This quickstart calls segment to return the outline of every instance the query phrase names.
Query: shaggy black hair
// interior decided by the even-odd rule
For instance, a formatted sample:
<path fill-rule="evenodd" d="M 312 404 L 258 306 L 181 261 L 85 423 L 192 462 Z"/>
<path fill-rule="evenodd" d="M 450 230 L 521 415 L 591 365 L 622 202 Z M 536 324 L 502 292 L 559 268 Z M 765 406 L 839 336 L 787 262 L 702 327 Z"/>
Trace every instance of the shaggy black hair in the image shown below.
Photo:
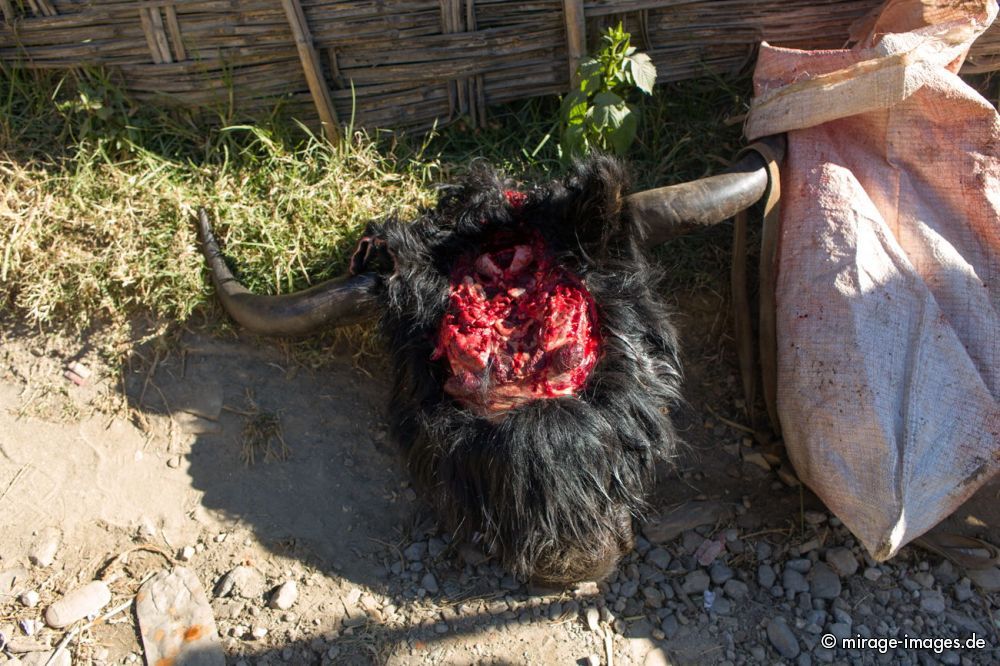
<path fill-rule="evenodd" d="M 628 178 L 620 162 L 598 156 L 576 167 L 570 177 L 525 191 L 526 201 L 515 209 L 508 200 L 503 182 L 490 168 L 478 167 L 463 183 L 444 194 L 437 207 L 410 224 L 392 220 L 371 224 L 354 263 L 354 270 L 380 270 L 381 329 L 391 353 L 393 385 L 389 414 L 392 435 L 401 447 L 415 484 L 458 538 L 479 538 L 515 576 L 561 584 L 605 578 L 633 544 L 633 520 L 640 517 L 656 461 L 670 457 L 677 444 L 668 409 L 679 399 L 680 368 L 676 338 L 666 306 L 655 295 L 658 277 L 640 244 L 641 229 L 622 206 Z M 538 229 L 560 263 L 580 278 L 596 301 L 601 344 L 599 360 L 584 388 L 576 396 L 533 400 L 490 420 L 474 414 L 442 390 L 448 375 L 447 360 L 430 360 L 449 298 L 449 276 L 454 262 L 500 229 L 521 227 Z"/>

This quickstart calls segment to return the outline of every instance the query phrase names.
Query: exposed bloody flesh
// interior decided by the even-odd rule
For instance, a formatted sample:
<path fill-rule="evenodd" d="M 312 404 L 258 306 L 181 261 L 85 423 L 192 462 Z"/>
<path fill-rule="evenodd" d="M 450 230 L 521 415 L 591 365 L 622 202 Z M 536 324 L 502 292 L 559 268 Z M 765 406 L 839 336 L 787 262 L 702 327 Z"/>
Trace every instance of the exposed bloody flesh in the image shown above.
<path fill-rule="evenodd" d="M 540 235 L 532 231 L 501 231 L 474 252 L 459 259 L 450 276 L 450 301 L 438 333 L 438 342 L 432 358 L 446 358 L 451 372 L 444 390 L 476 413 L 489 416 L 531 400 L 573 395 L 584 385 L 598 358 L 599 340 L 595 301 L 581 281 L 553 258 Z"/>

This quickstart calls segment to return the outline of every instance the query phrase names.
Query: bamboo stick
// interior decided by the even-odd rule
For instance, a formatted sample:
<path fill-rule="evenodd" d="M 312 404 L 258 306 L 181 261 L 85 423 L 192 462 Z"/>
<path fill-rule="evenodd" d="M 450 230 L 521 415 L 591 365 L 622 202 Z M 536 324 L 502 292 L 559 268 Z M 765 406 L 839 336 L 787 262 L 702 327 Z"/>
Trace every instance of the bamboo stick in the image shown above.
<path fill-rule="evenodd" d="M 167 5 L 165 8 L 167 23 L 176 59 L 182 61 L 187 59 L 186 51 L 183 42 L 176 10 L 173 5 Z"/>
<path fill-rule="evenodd" d="M 324 79 L 318 55 L 307 25 L 304 13 L 298 0 L 282 0 L 282 5 L 285 10 L 298 51 L 309 89 L 322 122 L 324 133 L 328 140 L 334 143 L 339 142 L 340 137 L 339 124 L 331 96 Z"/>
<path fill-rule="evenodd" d="M 578 68 L 586 52 L 586 30 L 584 9 L 582 0 L 563 0 L 563 2 L 569 70 L 569 79 L 571 87 L 575 88 L 579 85 Z"/>

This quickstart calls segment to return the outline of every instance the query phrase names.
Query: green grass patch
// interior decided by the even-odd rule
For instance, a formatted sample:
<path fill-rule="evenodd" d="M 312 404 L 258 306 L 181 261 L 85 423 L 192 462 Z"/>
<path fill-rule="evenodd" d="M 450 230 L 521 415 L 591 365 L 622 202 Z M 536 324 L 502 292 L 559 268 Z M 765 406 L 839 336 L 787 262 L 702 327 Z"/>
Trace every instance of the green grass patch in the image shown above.
<path fill-rule="evenodd" d="M 485 159 L 520 181 L 557 177 L 564 169 L 557 156 L 559 99 L 541 98 L 492 109 L 488 126 L 472 131 L 463 123 L 424 136 L 354 131 L 338 147 L 327 144 L 293 123 L 224 126 L 224 120 L 135 106 L 101 72 L 76 72 L 65 76 L 5 69 L 0 74 L 0 311 L 40 328 L 72 333 L 100 330 L 121 341 L 137 316 L 172 325 L 203 319 L 220 322 L 196 243 L 192 214 L 201 205 L 213 212 L 225 253 L 246 286 L 263 293 L 287 293 L 341 273 L 365 222 L 393 213 L 405 219 L 435 201 L 434 185 L 460 177 L 472 160 Z M 676 182 L 715 172 L 739 148 L 739 123 L 725 122 L 744 112 L 748 83 L 709 79 L 661 87 L 643 106 L 643 123 L 630 156 L 639 188 Z M 676 284 L 697 284 L 705 275 L 719 274 L 721 258 L 715 241 L 693 239 L 661 253 Z"/>

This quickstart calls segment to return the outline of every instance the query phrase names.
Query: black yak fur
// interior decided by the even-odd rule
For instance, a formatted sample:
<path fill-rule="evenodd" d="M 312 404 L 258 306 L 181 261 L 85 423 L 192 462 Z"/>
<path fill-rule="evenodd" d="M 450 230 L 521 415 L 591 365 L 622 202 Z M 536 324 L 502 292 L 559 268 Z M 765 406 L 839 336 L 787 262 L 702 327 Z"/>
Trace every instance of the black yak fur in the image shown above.
<path fill-rule="evenodd" d="M 677 442 L 668 411 L 679 398 L 680 370 L 676 337 L 667 309 L 656 295 L 658 276 L 641 245 L 641 228 L 624 209 L 627 178 L 623 165 L 609 157 L 597 157 L 577 166 L 568 178 L 526 191 L 523 205 L 511 207 L 501 178 L 484 166 L 443 195 L 437 207 L 410 224 L 394 220 L 372 223 L 352 263 L 354 270 L 380 271 L 381 331 L 391 353 L 393 384 L 389 412 L 391 435 L 400 445 L 415 484 L 456 538 L 477 540 L 514 575 L 552 585 L 605 578 L 633 544 L 633 522 L 641 516 L 656 462 L 671 457 Z M 596 301 L 601 340 L 599 360 L 583 389 L 574 396 L 533 400 L 489 420 L 473 414 L 441 389 L 449 373 L 446 360 L 430 360 L 449 299 L 449 275 L 455 259 L 476 249 L 491 232 L 521 225 L 538 230 L 559 262 L 578 276 Z"/>

